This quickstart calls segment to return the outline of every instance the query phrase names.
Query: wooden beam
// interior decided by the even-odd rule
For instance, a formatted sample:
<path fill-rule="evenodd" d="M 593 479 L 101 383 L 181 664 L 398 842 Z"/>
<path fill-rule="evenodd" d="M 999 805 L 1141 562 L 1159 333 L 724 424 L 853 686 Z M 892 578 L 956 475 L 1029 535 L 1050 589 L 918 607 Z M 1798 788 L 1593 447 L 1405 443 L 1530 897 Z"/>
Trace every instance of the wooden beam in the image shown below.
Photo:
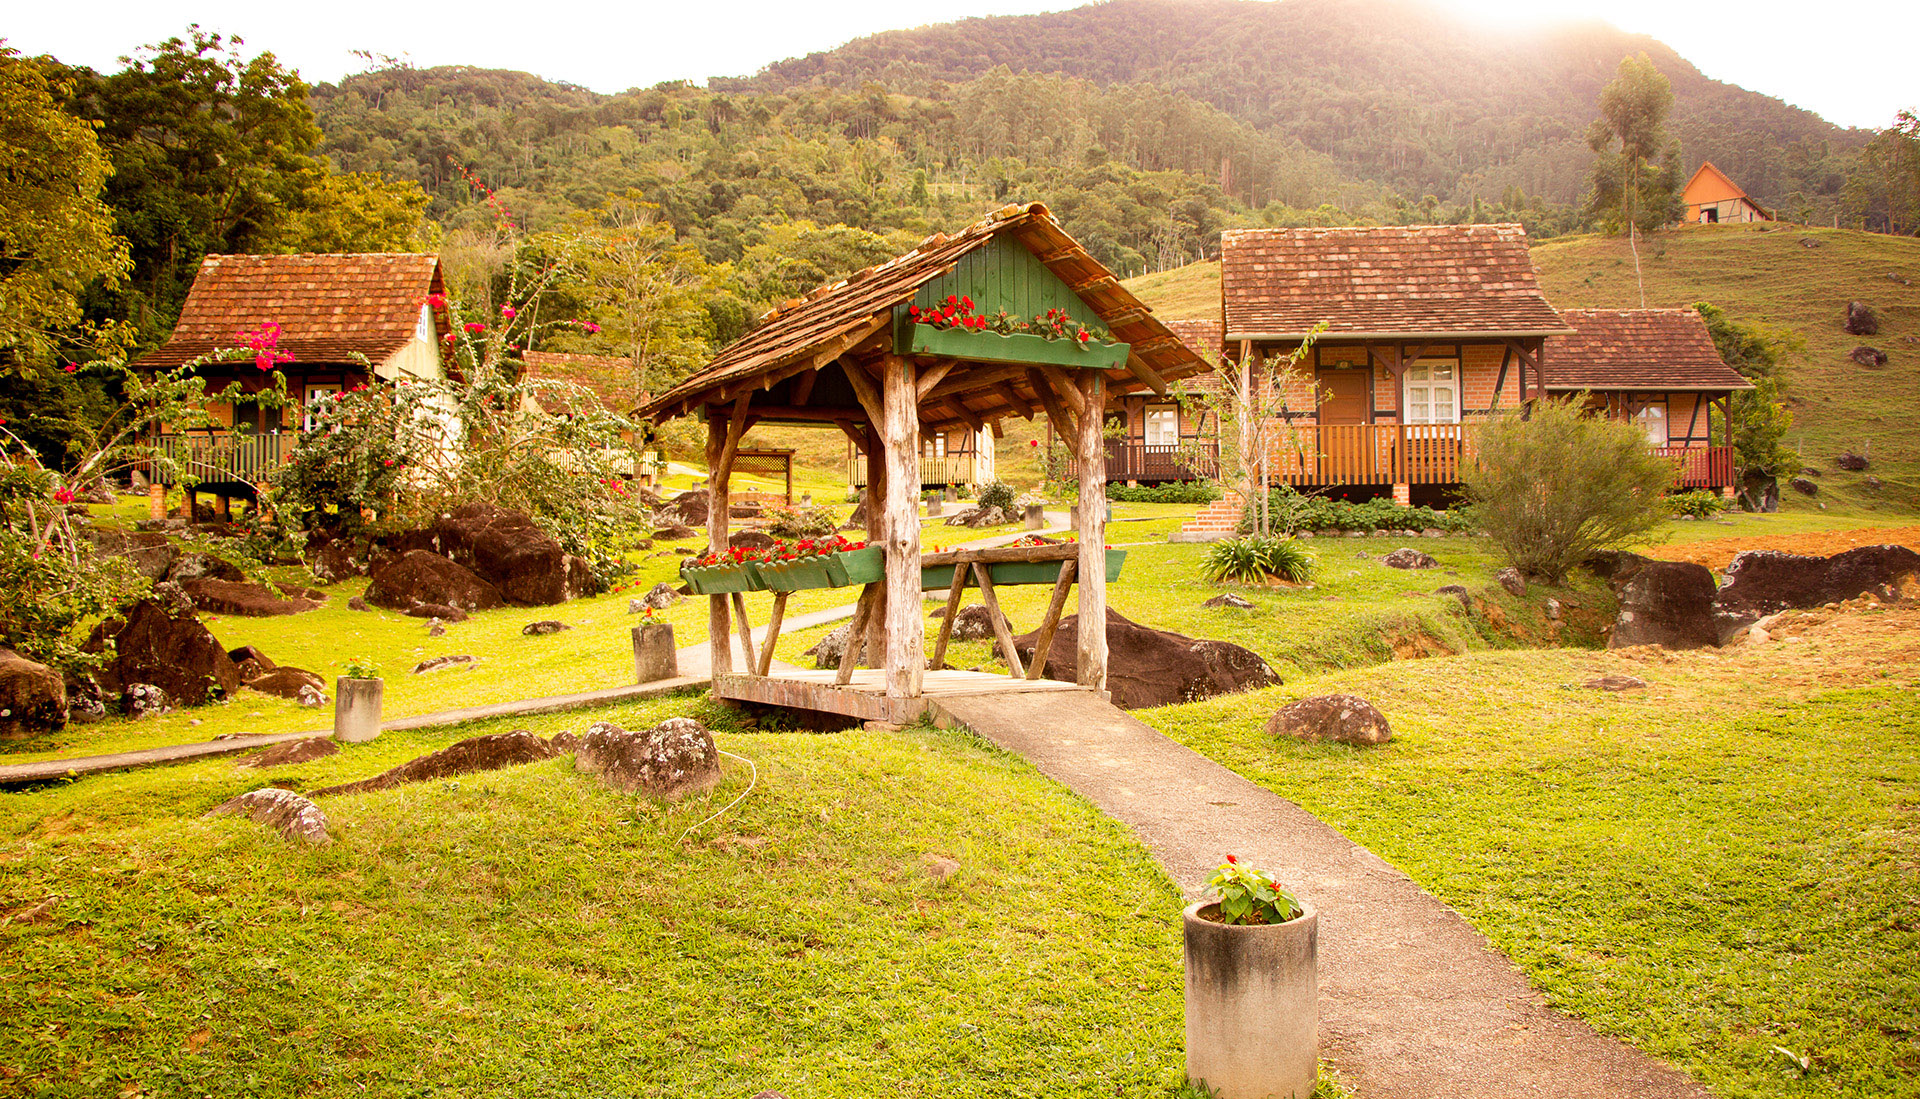
<path fill-rule="evenodd" d="M 886 620 L 885 672 L 889 699 L 915 698 L 921 696 L 924 667 L 924 633 L 920 591 L 921 555 L 918 504 L 920 482 L 917 397 L 913 365 L 902 357 L 889 355 L 881 358 L 884 413 L 882 432 L 886 462 Z"/>
<path fill-rule="evenodd" d="M 1045 377 L 1036 369 L 1028 372 L 1029 382 L 1053 424 L 1057 426 L 1063 439 L 1070 441 L 1078 436 L 1077 420 L 1066 409 L 1064 405 Z"/>
<path fill-rule="evenodd" d="M 915 383 L 917 401 L 925 401 L 929 392 L 959 364 L 958 359 L 943 359 L 921 368 Z"/>
<path fill-rule="evenodd" d="M 1014 678 L 1025 678 L 1025 668 L 1016 650 L 1012 631 L 999 606 L 988 566 L 982 563 L 975 563 L 971 567 L 989 616 L 990 622 L 999 646 Z"/>
<path fill-rule="evenodd" d="M 1068 594 L 1074 584 L 1078 566 L 1077 559 L 1071 558 L 1063 562 L 1060 574 L 1054 587 L 1047 612 L 1035 640 L 1035 646 L 1027 672 L 1027 679 L 1038 679 L 1043 677 L 1043 672 Z"/>
<path fill-rule="evenodd" d="M 1078 464 L 1078 575 L 1077 682 L 1104 691 L 1107 681 L 1108 648 L 1106 632 L 1105 523 L 1105 450 L 1100 417 L 1096 412 L 1081 417 L 1075 450 Z M 1104 379 L 1096 373 L 1089 382 L 1088 402 L 1093 409 L 1101 408 Z"/>
<path fill-rule="evenodd" d="M 787 405 L 758 405 L 751 408 L 751 420 L 755 423 L 766 421 L 793 420 L 824 423 L 851 417 L 864 420 L 867 411 L 862 407 L 837 406 L 819 406 L 799 407 Z"/>
<path fill-rule="evenodd" d="M 865 642 L 867 625 L 872 612 L 874 601 L 883 584 L 870 583 L 865 586 L 856 606 L 855 614 L 850 622 L 841 660 L 836 673 L 835 684 L 844 685 L 850 682 L 852 671 L 857 667 L 860 651 Z"/>
<path fill-rule="evenodd" d="M 1133 376 L 1145 384 L 1157 394 L 1163 396 L 1167 395 L 1167 382 L 1156 372 L 1136 353 L 1129 352 L 1127 367 Z"/>
<path fill-rule="evenodd" d="M 707 421 L 708 433 L 706 452 L 710 472 L 708 534 L 710 552 L 725 552 L 728 540 L 728 479 L 721 465 L 721 458 L 726 446 L 728 423 L 711 416 Z M 711 595 L 709 599 L 708 641 L 710 652 L 711 675 L 715 679 L 732 671 L 727 600 L 724 595 Z"/>
<path fill-rule="evenodd" d="M 1087 411 L 1087 402 L 1073 378 L 1062 367 L 1043 365 L 1038 368 L 1041 375 L 1049 381 L 1056 392 L 1077 417 L 1083 417 Z"/>
<path fill-rule="evenodd" d="M 743 592 L 731 593 L 732 610 L 735 617 L 742 647 L 742 658 L 751 670 L 755 665 L 755 649 L 746 612 Z"/>
<path fill-rule="evenodd" d="M 990 390 L 999 382 L 1022 380 L 1030 368 L 1023 366 L 1005 366 L 989 368 L 975 366 L 960 374 L 951 376 L 932 389 L 923 399 L 939 400 L 957 395 Z"/>
<path fill-rule="evenodd" d="M 941 402 L 938 407 L 947 411 L 955 418 L 977 432 L 984 427 L 984 422 L 956 399 Z"/>
<path fill-rule="evenodd" d="M 1020 395 L 1009 382 L 998 382 L 993 388 L 993 392 L 1004 400 L 1015 413 L 1030 421 L 1033 419 L 1035 411 L 1034 406 Z"/>
<path fill-rule="evenodd" d="M 841 358 L 838 362 L 871 423 L 878 424 L 884 419 L 883 404 L 880 388 L 856 361 L 849 358 Z"/>
<path fill-rule="evenodd" d="M 818 378 L 818 372 L 817 368 L 798 375 L 791 391 L 790 400 L 793 407 L 799 408 L 807 405 L 813 388 Z"/>
<path fill-rule="evenodd" d="M 757 674 L 763 678 L 769 674 L 775 646 L 779 637 L 786 604 L 790 593 L 785 591 L 776 592 L 757 666 Z"/>
<path fill-rule="evenodd" d="M 865 430 L 857 425 L 851 418 L 834 420 L 835 425 L 849 438 L 860 454 L 866 453 L 867 437 Z"/>
<path fill-rule="evenodd" d="M 726 438 L 716 467 L 710 470 L 710 478 L 717 477 L 723 480 L 729 478 L 732 465 L 739 448 L 740 441 L 746 430 L 750 395 L 743 395 L 736 400 L 726 426 Z M 725 495 L 714 497 L 724 502 Z"/>
<path fill-rule="evenodd" d="M 938 633 L 934 653 L 930 663 L 930 670 L 942 670 L 945 666 L 945 656 L 954 624 L 970 571 L 968 563 L 962 561 L 956 563 L 946 605 L 946 613 Z"/>

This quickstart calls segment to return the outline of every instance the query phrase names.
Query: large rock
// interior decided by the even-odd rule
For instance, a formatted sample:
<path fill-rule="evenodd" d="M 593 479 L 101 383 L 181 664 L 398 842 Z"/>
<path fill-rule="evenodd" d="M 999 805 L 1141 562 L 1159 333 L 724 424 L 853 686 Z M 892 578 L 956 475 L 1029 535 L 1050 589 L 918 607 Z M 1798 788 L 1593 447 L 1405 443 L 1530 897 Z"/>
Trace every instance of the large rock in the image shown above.
<path fill-rule="evenodd" d="M 667 523 L 696 528 L 703 528 L 708 524 L 710 508 L 709 493 L 704 489 L 694 489 L 679 494 L 662 507 L 659 514 Z"/>
<path fill-rule="evenodd" d="M 1428 569 L 1438 567 L 1439 562 L 1429 554 L 1411 548 L 1401 547 L 1382 557 L 1382 564 L 1388 567 L 1403 569 Z"/>
<path fill-rule="evenodd" d="M 747 529 L 734 532 L 729 536 L 728 543 L 729 548 L 756 550 L 770 549 L 777 544 L 777 539 L 764 531 Z"/>
<path fill-rule="evenodd" d="M 312 574 L 322 583 L 334 583 L 351 577 L 368 575 L 370 563 L 370 548 L 364 544 L 351 542 L 316 531 L 309 535 L 303 558 Z"/>
<path fill-rule="evenodd" d="M 1849 358 L 1857 364 L 1868 367 L 1876 368 L 1885 366 L 1889 360 L 1888 353 L 1868 345 L 1861 345 L 1854 348 L 1849 354 Z"/>
<path fill-rule="evenodd" d="M 1804 495 L 1811 496 L 1817 495 L 1819 491 L 1818 485 L 1808 477 L 1800 476 L 1791 479 L 1789 483 L 1792 488 Z"/>
<path fill-rule="evenodd" d="M 951 635 L 954 640 L 979 640 L 994 637 L 991 615 L 985 606 L 980 604 L 968 604 L 955 613 Z"/>
<path fill-rule="evenodd" d="M 702 532 L 692 527 L 681 524 L 669 524 L 652 531 L 652 539 L 663 541 L 682 540 L 695 537 Z"/>
<path fill-rule="evenodd" d="M 429 781 L 470 773 L 481 772 L 553 758 L 557 753 L 546 740 L 526 730 L 516 730 L 507 733 L 479 736 L 457 742 L 445 749 L 413 760 L 368 779 L 324 788 L 314 792 L 315 797 L 386 789 L 402 784 Z"/>
<path fill-rule="evenodd" d="M 439 604 L 468 611 L 498 608 L 506 603 L 499 589 L 469 569 L 445 557 L 422 550 L 410 550 L 396 557 L 384 559 L 374 567 L 371 582 L 365 592 L 366 603 L 401 611 L 423 604 Z"/>
<path fill-rule="evenodd" d="M 844 624 L 830 631 L 801 655 L 813 656 L 819 669 L 838 668 L 844 653 L 850 629 L 850 624 Z"/>
<path fill-rule="evenodd" d="M 1116 705 L 1130 709 L 1186 702 L 1278 684 L 1281 678 L 1253 651 L 1229 642 L 1197 639 L 1140 626 L 1111 608 L 1107 610 L 1108 688 Z M 1076 681 L 1078 615 L 1061 620 L 1042 673 L 1051 679 Z M 1038 630 L 1015 637 L 1015 648 L 1030 662 Z"/>
<path fill-rule="evenodd" d="M 207 613 L 245 617 L 265 617 L 297 614 L 322 606 L 322 602 L 303 598 L 284 598 L 280 592 L 264 585 L 207 578 L 185 580 L 181 585 L 197 610 Z"/>
<path fill-rule="evenodd" d="M 1863 546 L 1826 558 L 1754 549 L 1737 555 L 1726 570 L 1726 581 L 1713 599 L 1713 610 L 1722 644 L 1764 616 L 1786 610 L 1816 607 L 1870 593 L 1889 600 L 1898 598 L 1903 582 L 1920 576 L 1920 554 L 1902 545 Z"/>
<path fill-rule="evenodd" d="M 184 553 L 171 564 L 167 571 L 166 579 L 184 585 L 187 581 L 205 579 L 233 582 L 244 582 L 246 578 L 241 569 L 224 559 L 206 553 Z"/>
<path fill-rule="evenodd" d="M 1848 334 L 1868 336 L 1876 335 L 1879 331 L 1878 319 L 1873 309 L 1863 302 L 1855 300 L 1848 303 L 1844 329 Z"/>
<path fill-rule="evenodd" d="M 642 608 L 650 608 L 656 610 L 664 610 L 684 600 L 684 596 L 680 595 L 673 586 L 663 581 L 659 582 L 638 601 Z"/>
<path fill-rule="evenodd" d="M 1835 463 L 1840 469 L 1857 472 L 1866 470 L 1869 465 L 1868 459 L 1849 450 L 1836 458 Z"/>
<path fill-rule="evenodd" d="M 869 492 L 865 489 L 861 489 L 858 494 L 855 505 L 847 520 L 841 525 L 840 530 L 864 530 L 868 527 L 869 513 Z"/>
<path fill-rule="evenodd" d="M 95 530 L 92 535 L 96 550 L 105 555 L 126 557 L 136 571 L 148 580 L 160 581 L 165 579 L 169 570 L 180 555 L 180 551 L 164 533 L 146 531 L 130 533 L 111 530 Z"/>
<path fill-rule="evenodd" d="M 691 718 L 671 718 L 645 731 L 629 731 L 605 721 L 592 724 L 575 749 L 575 769 L 596 774 L 608 785 L 623 792 L 638 793 L 670 800 L 705 791 L 717 785 L 721 777 L 717 750 L 710 732 Z"/>
<path fill-rule="evenodd" d="M 1517 568 L 1508 567 L 1502 569 L 1495 574 L 1494 580 L 1511 595 L 1517 598 L 1525 596 L 1527 589 L 1527 582 Z"/>
<path fill-rule="evenodd" d="M 326 817 L 312 801 L 289 790 L 268 787 L 235 797 L 211 810 L 204 816 L 244 815 L 256 823 L 272 827 L 288 840 L 297 840 L 316 847 L 329 843 Z"/>
<path fill-rule="evenodd" d="M 228 657 L 234 661 L 242 682 L 246 683 L 277 668 L 277 663 L 255 646 L 247 645 L 228 651 Z"/>
<path fill-rule="evenodd" d="M 274 745 L 241 760 L 239 766 L 257 769 L 295 765 L 339 754 L 338 744 L 330 737 L 314 736 L 284 742 Z"/>
<path fill-rule="evenodd" d="M 324 678 L 315 673 L 290 666 L 280 666 L 244 682 L 248 688 L 267 694 L 296 701 L 300 699 L 303 687 L 324 692 L 326 685 Z"/>
<path fill-rule="evenodd" d="M 585 561 L 567 554 L 558 542 L 537 526 L 529 516 L 483 503 L 460 505 L 436 521 L 430 532 L 436 551 L 493 584 L 507 603 L 520 606 L 553 605 L 587 592 L 591 579 Z"/>
<path fill-rule="evenodd" d="M 1719 645 L 1719 635 L 1714 619 L 1715 582 L 1712 573 L 1702 564 L 1647 560 L 1619 585 L 1619 611 L 1609 643 L 1610 649 L 1641 645 L 1656 645 L 1671 649 L 1687 649 Z"/>
<path fill-rule="evenodd" d="M 1267 734 L 1304 740 L 1327 741 L 1363 746 L 1383 745 L 1392 739 L 1390 726 L 1379 710 L 1366 700 L 1353 695 L 1337 694 L 1302 699 L 1281 708 L 1270 718 L 1265 727 Z"/>
<path fill-rule="evenodd" d="M 1006 524 L 1012 521 L 1011 517 L 998 506 L 979 506 L 957 513 L 945 520 L 946 525 L 963 526 L 976 529 Z"/>
<path fill-rule="evenodd" d="M 21 738 L 62 728 L 68 720 L 69 709 L 64 678 L 50 667 L 28 659 L 8 649 L 0 648 L 0 740 Z"/>
<path fill-rule="evenodd" d="M 223 647 L 194 614 L 177 587 L 166 583 L 155 587 L 155 597 L 136 603 L 114 635 L 115 659 L 102 675 L 103 684 L 116 693 L 137 682 L 157 686 L 172 700 L 191 707 L 230 696 L 242 686 L 238 668 Z"/>

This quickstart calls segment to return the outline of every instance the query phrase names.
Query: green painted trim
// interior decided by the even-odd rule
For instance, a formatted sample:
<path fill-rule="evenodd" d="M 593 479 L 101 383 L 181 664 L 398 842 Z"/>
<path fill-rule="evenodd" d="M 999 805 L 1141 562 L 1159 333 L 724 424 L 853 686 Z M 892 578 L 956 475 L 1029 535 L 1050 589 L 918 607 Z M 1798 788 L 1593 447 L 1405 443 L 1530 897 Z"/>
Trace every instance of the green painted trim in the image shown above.
<path fill-rule="evenodd" d="M 1093 341 L 1083 344 L 1067 339 L 1052 340 L 1028 333 L 1005 335 L 993 332 L 935 328 L 929 325 L 918 324 L 903 316 L 904 324 L 896 328 L 896 353 L 1022 364 L 1063 366 L 1068 368 L 1105 370 L 1125 367 L 1130 350 L 1130 344 Z"/>
<path fill-rule="evenodd" d="M 1063 563 L 1059 561 L 1033 562 L 1016 562 L 990 563 L 989 575 L 996 585 L 1049 584 L 1057 582 Z M 947 590 L 951 587 L 955 565 L 922 568 L 922 591 Z M 1106 553 L 1106 578 L 1109 583 L 1117 582 L 1128 551 L 1108 549 Z"/>

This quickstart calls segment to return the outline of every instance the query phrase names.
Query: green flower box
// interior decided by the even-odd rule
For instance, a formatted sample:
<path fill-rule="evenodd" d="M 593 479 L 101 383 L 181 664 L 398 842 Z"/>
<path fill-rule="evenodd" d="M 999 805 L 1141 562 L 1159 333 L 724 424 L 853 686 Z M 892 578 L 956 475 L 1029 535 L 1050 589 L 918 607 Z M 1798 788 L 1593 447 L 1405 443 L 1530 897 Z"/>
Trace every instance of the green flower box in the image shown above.
<path fill-rule="evenodd" d="M 989 575 L 996 585 L 1056 583 L 1063 564 L 1060 560 L 1037 562 L 1001 562 L 988 565 Z M 947 590 L 951 587 L 955 565 L 922 568 L 922 590 Z M 1119 578 L 1127 551 L 1108 549 L 1106 553 L 1106 579 L 1110 584 Z"/>
<path fill-rule="evenodd" d="M 1029 333 L 1002 334 L 997 332 L 956 328 L 936 328 L 931 325 L 908 322 L 904 329 L 896 331 L 896 352 L 903 355 L 928 355 L 961 359 L 1058 366 L 1082 369 L 1113 369 L 1125 367 L 1131 344 L 1091 340 L 1083 345 L 1070 338 L 1050 339 Z"/>
<path fill-rule="evenodd" d="M 884 580 L 884 549 L 879 546 L 870 546 L 857 550 L 776 562 L 759 562 L 754 565 L 767 590 L 788 592 L 818 588 L 837 588 Z"/>
<path fill-rule="evenodd" d="M 721 564 L 682 568 L 681 575 L 696 594 L 709 595 L 766 590 L 767 586 L 753 562 L 741 564 Z"/>
<path fill-rule="evenodd" d="M 885 577 L 885 559 L 884 546 L 870 545 L 858 550 L 848 551 L 835 555 L 835 560 L 842 571 L 843 579 L 835 586 L 858 585 L 883 581 Z"/>

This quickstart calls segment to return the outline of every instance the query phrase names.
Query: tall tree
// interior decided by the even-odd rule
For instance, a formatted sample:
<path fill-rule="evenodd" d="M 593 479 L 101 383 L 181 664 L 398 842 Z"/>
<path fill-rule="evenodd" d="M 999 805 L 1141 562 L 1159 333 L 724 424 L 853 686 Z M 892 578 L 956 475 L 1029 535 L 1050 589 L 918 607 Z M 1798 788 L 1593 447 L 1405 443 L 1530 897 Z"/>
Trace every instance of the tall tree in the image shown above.
<path fill-rule="evenodd" d="M 1637 280 L 1640 275 L 1636 233 L 1671 223 L 1678 213 L 1678 143 L 1667 141 L 1664 125 L 1675 101 L 1671 86 L 1645 53 L 1621 61 L 1615 79 L 1604 88 L 1599 99 L 1600 116 L 1588 127 L 1587 142 L 1598 157 L 1592 175 L 1591 209 L 1626 229 L 1635 259 Z M 1656 166 L 1652 158 L 1665 147 L 1665 166 Z M 1641 306 L 1645 306 L 1644 284 L 1641 285 Z"/>
<path fill-rule="evenodd" d="M 23 373 L 46 362 L 64 334 L 71 335 L 82 318 L 81 295 L 94 280 L 116 281 L 127 272 L 127 244 L 113 234 L 113 213 L 99 197 L 112 169 L 89 123 L 65 112 L 61 102 L 72 89 L 53 64 L 24 57 L 0 44 L 0 372 Z"/>

